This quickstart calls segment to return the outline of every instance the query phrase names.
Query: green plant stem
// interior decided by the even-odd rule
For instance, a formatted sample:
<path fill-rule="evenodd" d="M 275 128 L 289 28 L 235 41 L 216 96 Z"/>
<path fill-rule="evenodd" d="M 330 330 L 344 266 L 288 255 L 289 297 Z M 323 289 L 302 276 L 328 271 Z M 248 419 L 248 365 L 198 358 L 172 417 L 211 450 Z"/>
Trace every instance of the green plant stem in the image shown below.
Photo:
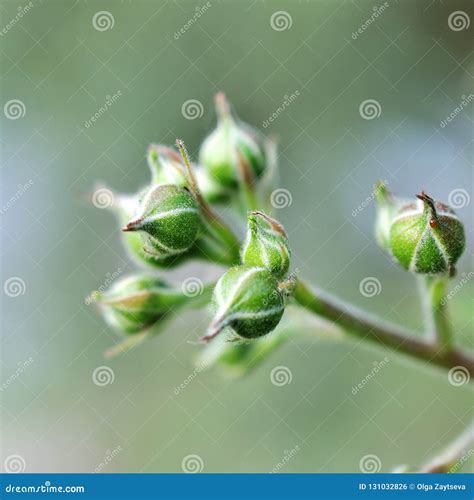
<path fill-rule="evenodd" d="M 451 368 L 457 366 L 464 366 L 473 377 L 474 373 L 474 358 L 469 354 L 454 348 L 448 351 L 441 349 L 438 344 L 422 339 L 416 338 L 415 333 L 395 325 L 383 321 L 353 306 L 331 296 L 320 290 L 305 284 L 302 280 L 298 280 L 294 292 L 294 298 L 298 304 L 306 309 L 339 325 L 348 333 L 360 338 L 395 350 L 435 365 Z"/>
<path fill-rule="evenodd" d="M 422 280 L 421 288 L 422 298 L 424 304 L 425 314 L 428 331 L 431 335 L 433 341 L 438 343 L 440 349 L 448 351 L 452 349 L 453 345 L 453 333 L 447 313 L 446 292 L 448 282 L 448 278 L 443 276 L 428 276 L 419 278 Z"/>

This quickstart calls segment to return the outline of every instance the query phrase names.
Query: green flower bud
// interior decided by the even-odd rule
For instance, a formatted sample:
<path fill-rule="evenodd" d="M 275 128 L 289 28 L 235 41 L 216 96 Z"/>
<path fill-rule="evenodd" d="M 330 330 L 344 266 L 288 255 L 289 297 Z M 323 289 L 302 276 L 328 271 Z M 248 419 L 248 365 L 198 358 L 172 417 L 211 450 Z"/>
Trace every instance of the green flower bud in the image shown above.
<path fill-rule="evenodd" d="M 128 277 L 118 282 L 105 294 L 92 294 L 97 301 L 106 320 L 113 328 L 128 334 L 135 334 L 153 325 L 170 314 L 171 310 L 185 303 L 189 298 L 180 291 L 172 288 L 158 278 L 144 275 Z"/>
<path fill-rule="evenodd" d="M 225 328 L 230 327 L 238 336 L 249 339 L 264 336 L 273 330 L 279 323 L 284 311 L 284 298 L 278 287 L 278 283 L 275 277 L 266 269 L 257 267 L 237 266 L 230 269 L 219 279 L 214 290 L 213 300 L 215 309 L 215 318 L 211 325 L 208 333 L 202 340 L 208 340 L 212 338 Z"/>
<path fill-rule="evenodd" d="M 157 145 L 153 144 L 148 147 L 147 157 L 148 165 L 152 175 L 152 184 L 173 184 L 184 187 L 187 183 L 184 167 L 181 161 L 181 158 L 178 152 L 171 148 L 163 145 Z"/>
<path fill-rule="evenodd" d="M 390 246 L 392 254 L 402 267 L 413 272 L 423 274 L 436 274 L 443 273 L 454 274 L 454 266 L 464 250 L 465 244 L 464 227 L 452 209 L 445 204 L 435 201 L 423 192 L 418 196 L 418 201 L 403 206 L 398 212 L 392 223 L 390 233 Z"/>
<path fill-rule="evenodd" d="M 123 231 L 140 231 L 145 251 L 159 258 L 164 258 L 185 253 L 190 248 L 196 240 L 200 226 L 200 215 L 195 198 L 187 189 L 173 185 L 160 185 L 150 189 L 141 201 L 139 214 L 123 228 Z"/>
<path fill-rule="evenodd" d="M 167 268 L 178 265 L 189 257 L 187 253 L 163 258 L 158 258 L 144 250 L 142 238 L 139 232 L 135 231 L 122 232 L 124 246 L 127 252 L 133 260 L 140 264 L 144 263 L 150 266 L 161 268 Z M 137 206 L 147 189 L 137 195 L 128 195 L 114 192 L 108 188 L 104 188 L 113 194 L 114 203 L 109 208 L 116 216 L 121 227 L 128 223 L 136 212 Z"/>
<path fill-rule="evenodd" d="M 249 126 L 240 122 L 233 118 L 224 94 L 218 93 L 215 98 L 218 121 L 217 127 L 203 142 L 200 152 L 200 162 L 207 170 L 210 176 L 217 184 L 227 188 L 237 188 L 241 174 L 241 163 L 243 162 L 254 178 L 258 178 L 263 174 L 265 167 L 265 154 L 258 136 L 258 132 Z"/>
<path fill-rule="evenodd" d="M 248 229 L 246 239 L 242 247 L 241 256 L 242 263 L 246 265 L 266 268 L 278 278 L 283 277 L 288 271 L 290 264 L 290 251 L 288 238 L 284 227 L 274 219 L 259 211 L 249 212 L 248 219 Z"/>

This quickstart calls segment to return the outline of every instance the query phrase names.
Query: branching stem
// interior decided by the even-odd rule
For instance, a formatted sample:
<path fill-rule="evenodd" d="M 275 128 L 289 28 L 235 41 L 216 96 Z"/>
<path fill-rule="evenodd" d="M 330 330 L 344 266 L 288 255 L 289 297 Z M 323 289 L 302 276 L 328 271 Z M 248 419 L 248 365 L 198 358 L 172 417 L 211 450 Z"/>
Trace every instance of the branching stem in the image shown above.
<path fill-rule="evenodd" d="M 448 350 L 441 348 L 438 342 L 431 342 L 424 339 L 417 338 L 415 333 L 392 324 L 383 321 L 349 304 L 343 302 L 318 289 L 307 285 L 299 279 L 294 292 L 294 298 L 299 305 L 314 313 L 339 325 L 348 333 L 358 337 L 395 350 L 435 365 L 451 368 L 458 366 L 466 367 L 472 377 L 474 373 L 474 358 L 469 354 L 454 348 Z"/>

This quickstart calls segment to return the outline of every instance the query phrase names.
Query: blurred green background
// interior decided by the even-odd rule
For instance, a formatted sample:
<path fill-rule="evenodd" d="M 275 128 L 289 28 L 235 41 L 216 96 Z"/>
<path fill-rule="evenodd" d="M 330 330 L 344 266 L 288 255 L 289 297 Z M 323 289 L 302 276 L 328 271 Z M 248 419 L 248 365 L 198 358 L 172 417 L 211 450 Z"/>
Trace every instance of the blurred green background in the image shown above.
<path fill-rule="evenodd" d="M 409 197 L 423 189 L 442 201 L 461 188 L 472 198 L 473 102 L 444 127 L 440 124 L 473 90 L 473 2 L 391 1 L 361 35 L 356 32 L 381 4 L 367 1 L 190 1 L 70 1 L 1 2 L 2 27 L 17 19 L 1 37 L 2 147 L 1 282 L 20 277 L 25 292 L 15 297 L 2 293 L 2 351 L 1 360 L 2 462 L 14 454 L 22 457 L 27 471 L 181 472 L 184 457 L 197 454 L 205 472 L 269 472 L 290 453 L 281 472 L 326 472 L 359 471 L 360 458 L 376 454 L 385 472 L 400 464 L 421 464 L 455 437 L 472 418 L 472 394 L 467 386 L 453 387 L 444 371 L 353 340 L 335 340 L 317 333 L 306 342 L 289 342 L 246 378 L 234 379 L 216 369 L 198 374 L 177 396 L 174 390 L 193 373 L 198 346 L 188 343 L 204 332 L 209 316 L 206 311 L 182 314 L 158 337 L 114 360 L 103 359 L 103 351 L 119 340 L 83 298 L 115 272 L 127 273 L 134 269 L 120 245 L 119 229 L 110 214 L 80 201 L 99 179 L 122 191 L 135 191 L 149 179 L 144 153 L 149 142 L 173 143 L 176 137 L 184 138 L 193 157 L 215 122 L 212 96 L 223 89 L 244 121 L 259 127 L 296 90 L 300 95 L 264 131 L 279 136 L 280 185 L 292 193 L 292 204 L 276 214 L 290 232 L 295 267 L 310 280 L 382 317 L 418 329 L 422 327 L 415 281 L 391 263 L 373 242 L 374 203 L 364 203 L 376 179 L 385 179 L 394 191 Z M 472 303 L 474 283 L 471 279 L 450 302 L 458 343 L 472 348 Z M 468 248 L 460 262 L 457 283 L 472 265 L 472 202 L 457 210 L 467 226 Z M 223 270 L 191 264 L 170 274 L 177 285 L 190 274 L 211 281 Z M 358 292 L 361 279 L 375 276 L 383 286 L 380 294 L 368 299 Z M 92 382 L 92 371 L 103 364 L 113 369 L 114 382 L 101 388 Z M 291 369 L 292 383 L 281 387 L 271 384 L 270 373 L 278 365 Z M 351 391 L 387 354 L 391 361 L 355 396 Z M 363 119 L 358 107 L 369 98 L 381 105 L 379 118 Z M 470 24 L 466 29 L 451 29 L 447 20 L 453 11 L 464 11 Z M 202 104 L 202 116 L 187 120 L 181 106 L 192 98 Z M 110 97 L 120 91 L 120 96 L 92 127 L 84 125 Z M 21 100 L 20 117 L 12 120 L 6 105 L 13 100 Z M 107 21 L 94 29 L 94 14 L 107 10 Z M 273 29 L 270 20 L 277 11 L 284 11 L 282 24 Z"/>

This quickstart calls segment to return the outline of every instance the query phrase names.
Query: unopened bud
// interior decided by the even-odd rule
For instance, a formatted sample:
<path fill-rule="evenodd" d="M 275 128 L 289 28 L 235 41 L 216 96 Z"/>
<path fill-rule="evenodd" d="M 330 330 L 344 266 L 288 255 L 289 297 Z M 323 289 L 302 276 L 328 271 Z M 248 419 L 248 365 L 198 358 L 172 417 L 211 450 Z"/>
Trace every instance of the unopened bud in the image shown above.
<path fill-rule="evenodd" d="M 137 333 L 155 324 L 169 314 L 175 308 L 185 303 L 189 299 L 181 291 L 174 289 L 158 278 L 144 275 L 128 277 L 114 284 L 110 290 L 103 294 L 97 294 L 95 297 L 106 320 L 112 327 L 122 332 L 129 334 Z"/>
<path fill-rule="evenodd" d="M 174 184 L 180 186 L 186 186 L 186 177 L 183 165 L 179 153 L 168 146 L 151 144 L 148 149 L 147 156 L 148 165 L 152 175 L 152 184 Z"/>
<path fill-rule="evenodd" d="M 149 253 L 159 258 L 163 258 L 184 253 L 192 246 L 197 237 L 200 226 L 200 216 L 195 198 L 187 189 L 173 185 L 160 185 L 150 189 L 142 199 L 139 214 L 123 228 L 123 231 L 140 231 L 145 249 Z"/>
<path fill-rule="evenodd" d="M 284 311 L 284 298 L 278 287 L 278 283 L 275 277 L 265 268 L 242 266 L 237 266 L 230 269 L 219 279 L 214 290 L 213 300 L 215 309 L 215 317 L 204 340 L 210 340 L 225 328 L 230 327 L 238 336 L 249 339 L 264 336 L 273 330 L 279 323 Z"/>
<path fill-rule="evenodd" d="M 423 192 L 418 197 L 417 201 L 407 204 L 400 209 L 392 223 L 390 233 L 390 246 L 392 254 L 402 267 L 415 273 L 426 274 L 436 274 L 443 273 L 454 274 L 454 266 L 464 251 L 465 243 L 465 235 L 463 225 L 450 207 L 440 202 L 435 201 Z"/>
<path fill-rule="evenodd" d="M 283 277 L 288 271 L 290 264 L 290 250 L 288 238 L 284 227 L 274 219 L 259 211 L 249 212 L 248 219 L 248 230 L 246 238 L 242 248 L 241 255 L 242 263 L 246 265 L 266 268 L 277 277 Z"/>
<path fill-rule="evenodd" d="M 215 98 L 218 121 L 216 129 L 206 138 L 201 147 L 200 154 L 200 162 L 207 170 L 211 178 L 218 184 L 227 188 L 237 188 L 239 181 L 243 162 L 254 178 L 258 178 L 263 174 L 265 167 L 265 154 L 258 136 L 258 132 L 248 125 L 244 124 L 233 118 L 224 94 L 218 93 Z"/>

